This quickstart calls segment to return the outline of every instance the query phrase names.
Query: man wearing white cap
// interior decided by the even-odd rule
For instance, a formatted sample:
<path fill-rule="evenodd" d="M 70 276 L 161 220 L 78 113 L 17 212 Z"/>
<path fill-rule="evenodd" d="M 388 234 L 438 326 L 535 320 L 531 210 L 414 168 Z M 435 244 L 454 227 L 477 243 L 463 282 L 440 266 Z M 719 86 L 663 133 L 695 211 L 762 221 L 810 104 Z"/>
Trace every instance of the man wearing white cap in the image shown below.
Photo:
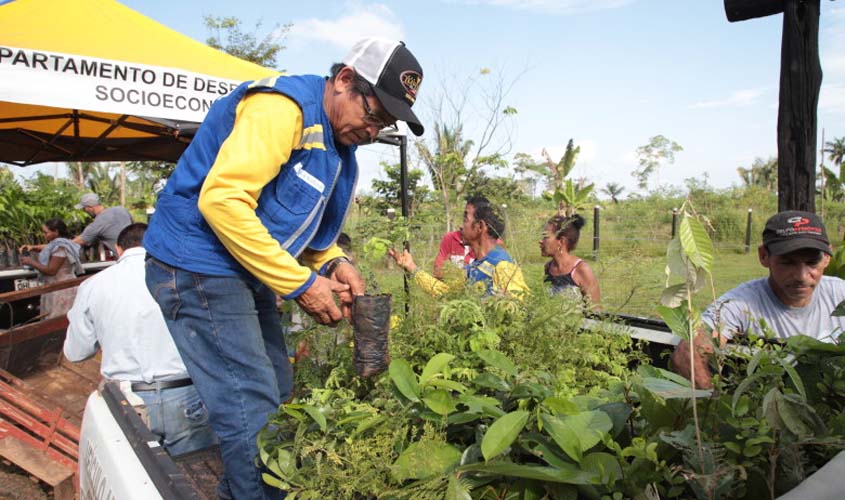
<path fill-rule="evenodd" d="M 354 195 L 358 172 L 355 154 L 358 145 L 374 141 L 380 130 L 402 119 L 417 136 L 424 130 L 412 109 L 423 74 L 420 65 L 403 43 L 372 38 L 358 42 L 342 63 L 335 64 L 328 79 L 314 75 L 277 76 L 243 84 L 214 104 L 161 194 L 143 244 L 148 254 L 146 284 L 161 308 L 189 374 L 209 410 L 211 424 L 220 439 L 227 480 L 220 485 L 220 495 L 243 499 L 280 498 L 283 493 L 263 483 L 255 462 L 257 433 L 292 391 L 292 376 L 274 295 L 294 300 L 319 323 L 332 325 L 349 316 L 353 296 L 365 293 L 362 277 L 335 243 Z"/>
<path fill-rule="evenodd" d="M 122 230 L 133 222 L 130 214 L 127 209 L 121 206 L 105 207 L 101 204 L 99 197 L 96 193 L 91 192 L 81 196 L 80 202 L 75 207 L 94 217 L 94 221 L 85 228 L 81 234 L 72 240 L 76 243 L 83 246 L 93 245 L 101 241 L 107 248 L 113 256 L 117 257 L 116 240 Z"/>

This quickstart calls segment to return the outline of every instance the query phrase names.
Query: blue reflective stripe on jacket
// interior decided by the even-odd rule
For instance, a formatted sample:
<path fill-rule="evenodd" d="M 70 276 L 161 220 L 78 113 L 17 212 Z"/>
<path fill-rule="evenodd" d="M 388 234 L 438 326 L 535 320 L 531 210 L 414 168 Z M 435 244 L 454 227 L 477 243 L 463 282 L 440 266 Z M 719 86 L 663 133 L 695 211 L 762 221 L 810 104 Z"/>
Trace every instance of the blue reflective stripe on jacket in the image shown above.
<path fill-rule="evenodd" d="M 258 200 L 256 215 L 274 239 L 295 258 L 306 248 L 325 250 L 333 244 L 339 233 L 351 202 L 357 179 L 357 164 L 355 158 L 355 146 L 335 148 L 330 122 L 323 108 L 324 78 L 315 75 L 273 77 L 258 81 L 244 83 L 214 104 L 190 145 L 180 159 L 164 190 L 159 194 L 155 213 L 145 234 L 144 245 L 148 253 L 168 264 L 193 272 L 215 275 L 245 274 L 246 270 L 230 255 L 198 210 L 198 199 L 204 181 L 215 161 L 221 146 L 233 129 L 238 104 L 250 92 L 276 92 L 286 95 L 298 104 L 303 114 L 303 137 L 278 175 L 264 187 Z"/>

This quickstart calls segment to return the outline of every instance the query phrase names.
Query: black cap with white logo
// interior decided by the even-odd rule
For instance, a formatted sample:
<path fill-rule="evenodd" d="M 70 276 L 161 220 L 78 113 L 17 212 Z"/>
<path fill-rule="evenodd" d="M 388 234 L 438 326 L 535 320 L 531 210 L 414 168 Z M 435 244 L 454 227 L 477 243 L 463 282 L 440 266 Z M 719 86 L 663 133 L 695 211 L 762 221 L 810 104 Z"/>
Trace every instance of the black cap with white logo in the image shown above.
<path fill-rule="evenodd" d="M 358 41 L 342 62 L 351 67 L 362 77 L 373 85 L 376 96 L 386 112 L 398 120 L 405 121 L 413 133 L 419 137 L 425 130 L 420 121 L 411 109 L 415 101 L 423 76 L 422 68 L 403 42 L 374 38 L 369 38 Z"/>
<path fill-rule="evenodd" d="M 771 255 L 783 255 L 798 250 L 810 248 L 819 250 L 831 255 L 830 242 L 826 233 L 825 227 L 820 218 L 814 213 L 802 211 L 784 211 L 776 214 L 767 220 L 763 234 L 763 244 Z"/>

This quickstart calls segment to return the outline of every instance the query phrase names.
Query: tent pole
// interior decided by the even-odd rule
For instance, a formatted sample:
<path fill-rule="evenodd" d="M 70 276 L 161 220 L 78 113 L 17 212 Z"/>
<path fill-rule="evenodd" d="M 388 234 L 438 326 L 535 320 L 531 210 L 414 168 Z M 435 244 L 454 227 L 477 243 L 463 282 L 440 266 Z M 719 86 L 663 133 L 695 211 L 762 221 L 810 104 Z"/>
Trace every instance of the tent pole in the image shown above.
<path fill-rule="evenodd" d="M 407 165 L 407 136 L 403 135 L 399 137 L 400 157 L 400 186 L 401 212 L 404 222 L 407 223 L 409 215 L 408 184 Z M 403 274 L 403 281 L 405 296 L 405 315 L 407 316 L 410 306 L 410 286 L 407 274 Z M 405 240 L 403 245 L 405 250 L 410 250 L 410 242 Z"/>

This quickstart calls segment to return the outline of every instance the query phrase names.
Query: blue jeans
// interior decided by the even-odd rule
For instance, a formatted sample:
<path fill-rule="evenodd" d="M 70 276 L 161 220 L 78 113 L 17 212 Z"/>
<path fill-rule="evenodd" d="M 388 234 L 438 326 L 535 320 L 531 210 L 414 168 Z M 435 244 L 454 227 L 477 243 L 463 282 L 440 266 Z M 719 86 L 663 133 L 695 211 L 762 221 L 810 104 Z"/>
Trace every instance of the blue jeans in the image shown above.
<path fill-rule="evenodd" d="M 150 429 L 153 434 L 160 436 L 163 445 L 168 452 L 174 456 L 209 447 L 217 443 L 217 439 L 208 422 L 208 412 L 194 386 L 190 385 L 170 389 L 135 392 L 145 403 Z"/>
<path fill-rule="evenodd" d="M 288 359 L 273 291 L 257 280 L 243 277 L 212 276 L 195 273 L 176 268 L 149 257 L 146 264 L 146 282 L 151 294 L 160 306 L 171 334 L 196 388 L 209 411 L 209 421 L 219 439 L 227 484 L 221 484 L 221 497 L 228 489 L 236 500 L 284 498 L 284 492 L 263 483 L 260 470 L 255 464 L 258 453 L 256 438 L 259 431 L 292 391 L 292 369 Z"/>

